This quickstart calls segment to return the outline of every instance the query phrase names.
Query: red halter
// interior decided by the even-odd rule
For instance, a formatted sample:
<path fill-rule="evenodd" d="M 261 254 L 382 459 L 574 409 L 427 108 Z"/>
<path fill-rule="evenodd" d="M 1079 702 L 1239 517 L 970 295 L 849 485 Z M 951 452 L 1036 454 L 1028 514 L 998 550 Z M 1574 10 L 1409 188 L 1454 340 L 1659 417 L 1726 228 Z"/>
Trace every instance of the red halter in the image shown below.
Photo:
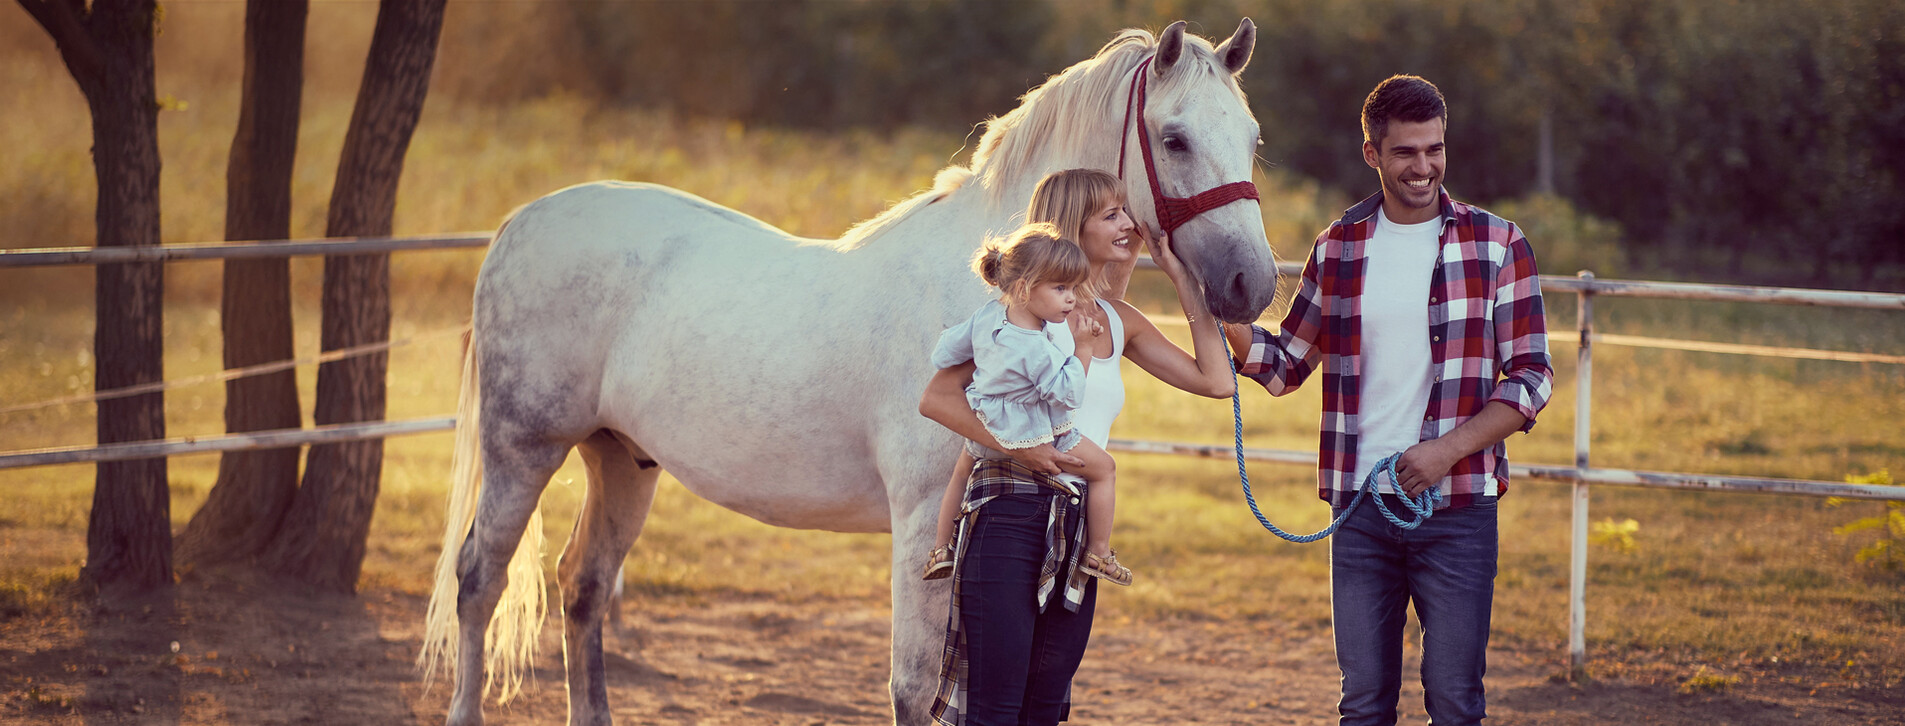
<path fill-rule="evenodd" d="M 1259 192 L 1252 181 L 1242 181 L 1221 185 L 1187 198 L 1165 197 L 1160 185 L 1147 133 L 1142 126 L 1148 83 L 1145 73 L 1153 58 L 1147 58 L 1137 66 L 1128 100 L 1126 116 L 1120 132 L 1131 127 L 1134 107 L 1137 113 L 1139 142 L 1159 225 L 1167 234 L 1203 213 L 1242 199 L 1259 200 Z M 1125 144 L 1120 143 L 1119 178 L 1124 179 Z"/>

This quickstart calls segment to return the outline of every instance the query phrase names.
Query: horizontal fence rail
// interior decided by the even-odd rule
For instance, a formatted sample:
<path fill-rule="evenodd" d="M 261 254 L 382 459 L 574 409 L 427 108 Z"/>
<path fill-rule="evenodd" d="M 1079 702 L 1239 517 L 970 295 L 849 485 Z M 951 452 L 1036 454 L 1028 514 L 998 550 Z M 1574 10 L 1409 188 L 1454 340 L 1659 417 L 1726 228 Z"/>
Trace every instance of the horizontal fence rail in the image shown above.
<path fill-rule="evenodd" d="M 203 383 L 227 381 L 290 370 L 300 366 L 341 360 L 383 352 L 429 339 L 466 334 L 471 326 L 465 325 L 363 345 L 331 350 L 315 356 L 303 357 L 228 369 L 215 373 L 66 396 L 30 403 L 0 407 L 0 414 L 108 400 L 165 391 Z"/>
<path fill-rule="evenodd" d="M 456 422 L 452 416 L 403 420 L 330 425 L 304 429 L 286 429 L 103 445 L 50 448 L 0 454 L 0 470 L 25 467 L 127 460 L 202 453 L 256 450 L 452 431 Z M 1786 479 L 1610 469 L 1578 469 L 1557 465 L 1510 465 L 1512 476 L 1568 482 L 1712 491 L 1807 495 L 1880 500 L 1905 500 L 1905 487 Z M 1177 455 L 1229 460 L 1237 453 L 1231 446 L 1112 438 L 1105 445 L 1106 450 L 1145 454 Z M 1314 465 L 1319 457 L 1315 451 L 1244 448 L 1245 460 L 1296 465 Z"/>
<path fill-rule="evenodd" d="M 314 444 L 333 443 L 455 430 L 455 417 L 434 418 L 327 425 L 304 429 L 286 429 L 148 441 L 116 443 L 90 447 L 80 446 L 42 449 L 0 454 L 0 470 L 35 466 L 144 459 L 198 453 L 273 449 Z"/>
<path fill-rule="evenodd" d="M 1558 465 L 1530 465 L 1510 464 L 1511 476 L 1566 482 L 1711 491 L 1780 494 L 1905 501 L 1905 486 L 1865 485 L 1807 480 L 1613 469 L 1580 469 Z M 1113 438 L 1104 446 L 1106 450 L 1136 453 L 1178 455 L 1233 460 L 1237 452 L 1232 446 L 1152 441 Z M 1319 459 L 1315 451 L 1244 448 L 1243 453 L 1245 460 L 1314 466 Z"/>
<path fill-rule="evenodd" d="M 1722 284 L 1613 280 L 1547 274 L 1540 276 L 1543 293 L 1586 293 L 1596 296 L 1741 302 L 1896 310 L 1905 311 L 1905 293 L 1894 293 L 1732 285 Z M 1302 275 L 1303 264 L 1288 261 L 1278 263 L 1278 273 L 1291 276 Z M 1140 269 L 1158 269 L 1150 257 L 1140 257 L 1136 265 Z"/>
<path fill-rule="evenodd" d="M 1593 344 L 1699 352 L 1841 362 L 1905 364 L 1905 355 L 1899 355 L 1754 345 L 1668 339 L 1617 334 L 1592 333 L 1589 340 Z M 1157 326 L 1187 327 L 1188 323 L 1184 318 L 1148 315 L 1147 319 Z M 1550 345 L 1578 345 L 1579 341 L 1574 338 L 1550 335 Z"/>
<path fill-rule="evenodd" d="M 1547 275 L 1542 275 L 1541 282 L 1544 293 L 1559 292 L 1585 293 L 1596 296 L 1743 302 L 1898 310 L 1905 310 L 1905 294 L 1891 293 L 1691 283 L 1615 280 Z"/>
<path fill-rule="evenodd" d="M 491 240 L 491 234 L 463 234 L 405 237 L 330 238 L 298 240 L 248 241 L 142 246 L 43 248 L 0 250 L 0 268 L 18 267 L 60 266 L 226 259 L 252 259 L 286 257 L 371 254 L 413 250 L 459 249 L 485 247 Z"/>
<path fill-rule="evenodd" d="M 1843 362 L 1905 364 L 1905 355 L 1869 353 L 1699 341 L 1680 340 L 1618 334 L 1593 333 L 1590 337 L 1592 343 L 1629 347 L 1638 347 L 1686 351 Z M 1579 343 L 1565 338 L 1551 338 L 1550 342 Z"/>

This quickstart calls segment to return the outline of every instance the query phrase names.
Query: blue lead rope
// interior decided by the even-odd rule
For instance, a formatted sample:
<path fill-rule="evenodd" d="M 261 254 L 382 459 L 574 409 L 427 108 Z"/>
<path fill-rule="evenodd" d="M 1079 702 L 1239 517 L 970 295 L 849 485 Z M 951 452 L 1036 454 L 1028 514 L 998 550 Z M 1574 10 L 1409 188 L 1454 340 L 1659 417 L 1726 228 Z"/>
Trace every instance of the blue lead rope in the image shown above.
<path fill-rule="evenodd" d="M 1261 511 L 1253 495 L 1244 460 L 1240 398 L 1241 388 L 1236 385 L 1237 375 L 1234 356 L 1225 337 L 1224 342 L 1227 362 L 1230 366 L 1233 378 L 1233 412 L 1235 452 L 1238 471 L 1243 492 L 1249 507 L 1261 525 L 1270 532 L 1288 541 L 1296 543 L 1308 543 L 1328 537 L 1351 515 L 1366 496 L 1378 489 L 1378 474 L 1387 471 L 1400 492 L 1399 479 L 1394 467 L 1401 453 L 1390 455 L 1379 461 L 1362 483 L 1348 507 L 1325 528 L 1307 535 L 1292 535 L 1279 528 L 1268 520 Z M 1429 519 L 1442 498 L 1439 487 L 1432 487 L 1420 495 L 1413 497 L 1401 496 L 1401 501 L 1416 518 L 1412 521 L 1405 521 L 1391 511 L 1380 495 L 1373 499 L 1384 518 L 1404 530 L 1413 530 Z"/>

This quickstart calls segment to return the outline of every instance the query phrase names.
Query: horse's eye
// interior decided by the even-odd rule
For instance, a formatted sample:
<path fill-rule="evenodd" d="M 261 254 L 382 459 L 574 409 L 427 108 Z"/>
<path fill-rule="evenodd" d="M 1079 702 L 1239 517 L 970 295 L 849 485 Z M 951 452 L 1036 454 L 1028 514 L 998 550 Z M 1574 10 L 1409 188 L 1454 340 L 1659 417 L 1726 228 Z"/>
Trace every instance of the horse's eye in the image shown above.
<path fill-rule="evenodd" d="M 1184 140 L 1177 136 L 1167 135 L 1162 138 L 1162 143 L 1167 150 L 1174 153 L 1182 153 L 1186 151 L 1188 147 Z"/>

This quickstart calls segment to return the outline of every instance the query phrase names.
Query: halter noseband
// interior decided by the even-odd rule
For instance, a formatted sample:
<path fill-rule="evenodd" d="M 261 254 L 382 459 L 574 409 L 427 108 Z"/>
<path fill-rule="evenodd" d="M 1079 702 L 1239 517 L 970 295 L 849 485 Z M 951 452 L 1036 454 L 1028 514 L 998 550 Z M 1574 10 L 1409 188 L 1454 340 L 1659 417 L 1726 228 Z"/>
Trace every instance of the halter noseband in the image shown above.
<path fill-rule="evenodd" d="M 1167 234 L 1203 213 L 1243 199 L 1260 200 L 1259 193 L 1253 181 L 1240 181 L 1221 185 L 1186 198 L 1167 197 L 1162 191 L 1148 138 L 1142 124 L 1147 95 L 1148 81 L 1145 72 L 1155 55 L 1140 62 L 1133 77 L 1131 91 L 1128 96 L 1125 120 L 1122 126 L 1118 175 L 1123 181 L 1126 144 L 1122 143 L 1124 130 L 1131 128 L 1134 108 L 1138 121 L 1137 134 L 1159 225 Z"/>

